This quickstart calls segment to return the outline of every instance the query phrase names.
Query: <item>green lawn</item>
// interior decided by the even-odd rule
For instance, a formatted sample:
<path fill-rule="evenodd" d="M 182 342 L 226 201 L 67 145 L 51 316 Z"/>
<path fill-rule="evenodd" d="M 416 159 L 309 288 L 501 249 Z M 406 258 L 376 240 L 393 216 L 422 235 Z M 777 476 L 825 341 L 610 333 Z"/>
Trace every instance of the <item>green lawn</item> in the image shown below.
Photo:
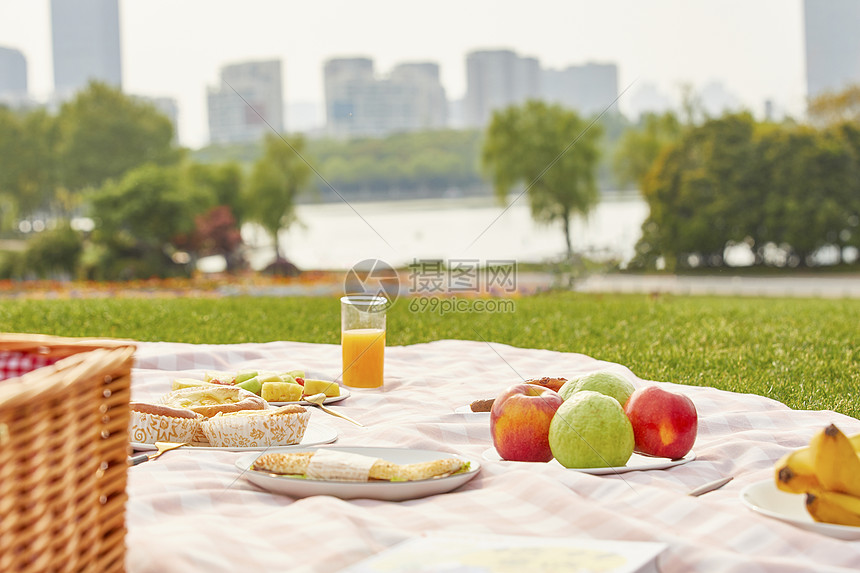
<path fill-rule="evenodd" d="M 485 340 L 518 346 L 577 352 L 626 365 L 642 378 L 706 386 L 773 397 L 796 409 L 831 409 L 860 419 L 860 300 L 835 300 L 651 296 L 639 295 L 584 295 L 572 293 L 554 293 L 516 299 L 513 313 L 438 313 L 410 311 L 407 300 L 399 300 L 389 313 L 389 345 L 403 345 L 447 338 Z M 239 297 L 215 299 L 172 298 L 168 299 L 0 300 L 0 331 L 33 332 L 68 336 L 101 336 L 197 343 L 229 343 L 281 340 L 339 343 L 339 304 L 336 298 L 273 298 Z"/>

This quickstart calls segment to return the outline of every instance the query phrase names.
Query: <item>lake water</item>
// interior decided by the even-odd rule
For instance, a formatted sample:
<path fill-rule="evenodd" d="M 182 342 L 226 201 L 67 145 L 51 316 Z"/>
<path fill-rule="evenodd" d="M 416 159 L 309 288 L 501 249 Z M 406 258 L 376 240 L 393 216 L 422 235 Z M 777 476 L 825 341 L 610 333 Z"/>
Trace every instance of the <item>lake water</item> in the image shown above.
<path fill-rule="evenodd" d="M 561 224 L 539 225 L 532 220 L 527 200 L 524 195 L 506 210 L 491 198 L 473 198 L 354 203 L 347 205 L 343 203 L 299 205 L 297 209 L 299 222 L 279 236 L 282 253 L 301 269 L 345 269 L 366 258 L 379 258 L 395 266 L 407 264 L 415 260 L 448 259 L 493 260 L 512 260 L 534 262 L 558 258 L 564 254 L 565 243 Z M 636 194 L 611 193 L 606 195 L 585 220 L 577 216 L 572 220 L 571 237 L 574 250 L 595 256 L 617 258 L 625 261 L 631 258 L 648 210 L 647 204 Z M 270 238 L 255 226 L 245 226 L 242 236 L 254 250 L 250 258 L 253 268 L 260 268 L 273 258 Z"/>

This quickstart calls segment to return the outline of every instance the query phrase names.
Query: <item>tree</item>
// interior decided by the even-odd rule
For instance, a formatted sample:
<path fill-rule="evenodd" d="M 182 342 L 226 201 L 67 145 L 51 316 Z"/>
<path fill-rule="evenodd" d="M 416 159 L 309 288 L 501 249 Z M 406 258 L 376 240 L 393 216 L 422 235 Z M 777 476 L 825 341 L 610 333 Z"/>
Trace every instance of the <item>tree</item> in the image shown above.
<path fill-rule="evenodd" d="M 749 114 L 738 114 L 707 121 L 701 126 L 686 131 L 677 143 L 660 153 L 653 168 L 648 170 L 642 182 L 642 193 L 649 205 L 650 213 L 643 225 L 643 235 L 636 252 L 651 261 L 658 255 L 665 256 L 668 268 L 686 264 L 688 256 L 697 256 L 705 263 L 716 266 L 723 265 L 722 256 L 728 241 L 741 241 L 755 232 L 761 210 L 759 206 L 767 189 L 758 185 L 760 179 L 753 177 L 757 170 L 757 150 L 755 144 L 755 122 Z"/>
<path fill-rule="evenodd" d="M 534 220 L 545 223 L 562 222 L 568 259 L 573 256 L 570 234 L 570 220 L 574 214 L 587 215 L 599 200 L 596 179 L 601 129 L 597 124 L 591 126 L 575 112 L 539 101 L 530 101 L 520 106 L 514 106 L 494 113 L 483 144 L 481 160 L 484 172 L 491 178 L 497 198 L 505 202 L 510 191 L 517 184 L 524 184 Z"/>
<path fill-rule="evenodd" d="M 40 211 L 58 211 L 56 189 L 58 182 L 57 170 L 56 137 L 56 120 L 43 109 L 39 109 L 28 112 L 17 112 L 0 107 L 0 196 L 5 196 L 4 204 L 15 211 L 11 218 L 26 217 Z"/>
<path fill-rule="evenodd" d="M 304 149 L 304 140 L 300 137 L 294 138 L 289 145 L 275 135 L 268 135 L 265 139 L 263 156 L 254 165 L 250 178 L 246 194 L 247 218 L 258 223 L 272 236 L 275 248 L 277 265 L 283 259 L 278 239 L 279 231 L 287 228 L 296 221 L 295 210 L 295 202 L 298 195 L 306 189 L 312 171 L 299 155 Z"/>
<path fill-rule="evenodd" d="M 227 272 L 236 271 L 244 266 L 245 262 L 240 249 L 242 245 L 242 239 L 240 230 L 229 206 L 225 205 L 219 205 L 202 214 L 195 215 L 194 230 L 189 234 L 181 234 L 174 237 L 172 242 L 178 247 L 184 249 L 193 254 L 193 261 L 202 256 L 220 255 L 225 259 Z"/>
<path fill-rule="evenodd" d="M 87 187 L 98 187 L 108 179 L 122 177 L 127 171 L 144 164 L 168 165 L 177 161 L 180 153 L 173 146 L 173 127 L 169 119 L 158 111 L 153 105 L 130 98 L 117 89 L 102 83 L 93 82 L 73 99 L 62 106 L 57 119 L 59 128 L 59 155 L 62 167 L 62 181 L 67 188 L 74 191 Z"/>
<path fill-rule="evenodd" d="M 27 271 L 42 277 L 71 277 L 75 275 L 78 269 L 78 265 L 83 249 L 83 242 L 80 233 L 74 230 L 66 223 L 62 223 L 57 228 L 39 233 L 29 240 L 25 253 L 24 261 Z"/>
<path fill-rule="evenodd" d="M 670 145 L 678 141 L 684 128 L 673 112 L 667 112 L 661 115 L 650 113 L 643 115 L 640 119 L 639 125 L 635 128 L 626 130 L 622 136 L 613 156 L 613 172 L 622 186 L 633 182 L 641 189 L 646 175 L 654 165 L 660 153 Z"/>
<path fill-rule="evenodd" d="M 820 131 L 806 126 L 769 133 L 761 140 L 763 168 L 767 175 L 769 193 L 763 202 L 762 227 L 756 243 L 763 245 L 768 242 L 790 246 L 794 259 L 791 264 L 808 265 L 815 250 L 827 245 L 844 246 L 850 244 L 859 217 L 857 194 L 858 156 L 850 140 L 857 137 L 857 129 L 847 125 Z"/>
<path fill-rule="evenodd" d="M 93 235 L 94 241 L 104 249 L 106 259 L 103 263 L 105 276 L 98 278 L 147 278 L 151 276 L 165 276 L 185 270 L 175 265 L 171 258 L 176 249 L 173 241 L 174 237 L 193 231 L 195 216 L 210 206 L 214 200 L 203 191 L 182 187 L 178 168 L 144 165 L 129 172 L 118 182 L 109 182 L 90 196 L 92 215 L 96 225 Z"/>
<path fill-rule="evenodd" d="M 835 125 L 846 122 L 857 122 L 860 118 L 860 84 L 855 84 L 837 92 L 825 92 L 811 99 L 808 104 L 807 113 L 812 124 L 818 126 Z"/>
<path fill-rule="evenodd" d="M 219 206 L 227 206 L 237 222 L 241 223 L 245 208 L 244 199 L 242 195 L 243 181 L 242 167 L 235 160 L 219 164 L 205 164 L 192 162 L 187 165 L 185 170 L 186 184 L 192 187 L 207 189 L 214 199 L 213 208 Z"/>

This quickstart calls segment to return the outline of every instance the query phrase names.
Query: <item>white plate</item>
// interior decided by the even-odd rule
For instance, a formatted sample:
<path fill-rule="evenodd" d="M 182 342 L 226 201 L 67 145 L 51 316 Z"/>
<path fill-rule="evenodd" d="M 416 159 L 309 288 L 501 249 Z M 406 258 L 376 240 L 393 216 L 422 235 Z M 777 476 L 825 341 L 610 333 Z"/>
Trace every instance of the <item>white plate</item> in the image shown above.
<path fill-rule="evenodd" d="M 806 510 L 805 505 L 805 494 L 793 494 L 779 490 L 772 479 L 757 482 L 745 487 L 739 494 L 742 503 L 754 512 L 792 524 L 800 528 L 843 540 L 860 540 L 860 527 L 815 522 Z"/>
<path fill-rule="evenodd" d="M 248 447 L 223 447 L 201 446 L 192 445 L 182 449 L 189 449 L 211 451 L 229 451 L 233 452 L 248 451 L 260 452 L 262 450 L 289 448 L 292 449 L 334 442 L 338 436 L 337 431 L 333 428 L 325 425 L 312 422 L 308 426 L 300 443 L 289 446 L 270 446 Z M 157 449 L 154 444 L 137 443 L 133 442 L 130 444 L 135 451 L 153 451 Z"/>
<path fill-rule="evenodd" d="M 369 447 L 333 447 L 335 450 L 380 458 L 393 463 L 404 464 L 423 462 L 448 457 L 456 457 L 470 462 L 470 469 L 465 472 L 441 478 L 418 481 L 392 482 L 377 481 L 365 482 L 327 481 L 285 477 L 250 469 L 260 453 L 247 454 L 236 460 L 236 466 L 247 480 L 260 487 L 269 491 L 297 498 L 319 495 L 328 495 L 344 499 L 364 498 L 391 501 L 399 501 L 424 497 L 449 492 L 471 480 L 480 470 L 480 463 L 474 459 L 446 452 L 399 448 Z M 320 448 L 303 448 L 298 451 L 314 451 Z"/>
<path fill-rule="evenodd" d="M 490 416 L 490 412 L 473 412 L 469 405 L 464 405 L 455 409 L 454 412 L 460 414 L 467 414 L 475 416 L 488 417 Z"/>
<path fill-rule="evenodd" d="M 570 470 L 595 475 L 605 475 L 618 474 L 632 471 L 655 470 L 660 470 L 682 465 L 694 460 L 696 456 L 695 452 L 691 451 L 681 459 L 673 459 L 652 457 L 633 453 L 625 466 L 617 467 L 585 468 L 565 468 Z M 490 461 L 509 461 L 502 459 L 495 448 L 491 447 L 483 452 L 483 458 Z M 563 468 L 557 460 L 554 459 L 547 463 Z M 534 462 L 516 462 L 519 463 L 536 463 Z"/>
<path fill-rule="evenodd" d="M 327 397 L 323 403 L 327 405 L 329 404 L 338 402 L 350 396 L 350 391 L 342 386 L 340 388 L 340 395 L 335 397 Z M 289 404 L 309 405 L 310 403 L 304 400 L 288 402 L 267 402 L 271 405 L 276 406 L 281 406 Z"/>

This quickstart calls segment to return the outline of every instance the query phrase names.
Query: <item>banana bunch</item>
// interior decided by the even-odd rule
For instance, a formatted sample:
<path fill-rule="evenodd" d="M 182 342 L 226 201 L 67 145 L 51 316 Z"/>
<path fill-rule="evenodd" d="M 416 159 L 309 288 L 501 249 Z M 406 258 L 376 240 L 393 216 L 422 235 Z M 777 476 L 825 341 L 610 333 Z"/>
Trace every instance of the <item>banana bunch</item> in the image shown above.
<path fill-rule="evenodd" d="M 806 509 L 815 521 L 844 525 L 860 526 L 860 434 L 849 437 L 832 424 L 816 433 L 808 446 L 788 453 L 775 464 L 775 479 L 778 489 L 788 492 L 806 494 Z"/>

